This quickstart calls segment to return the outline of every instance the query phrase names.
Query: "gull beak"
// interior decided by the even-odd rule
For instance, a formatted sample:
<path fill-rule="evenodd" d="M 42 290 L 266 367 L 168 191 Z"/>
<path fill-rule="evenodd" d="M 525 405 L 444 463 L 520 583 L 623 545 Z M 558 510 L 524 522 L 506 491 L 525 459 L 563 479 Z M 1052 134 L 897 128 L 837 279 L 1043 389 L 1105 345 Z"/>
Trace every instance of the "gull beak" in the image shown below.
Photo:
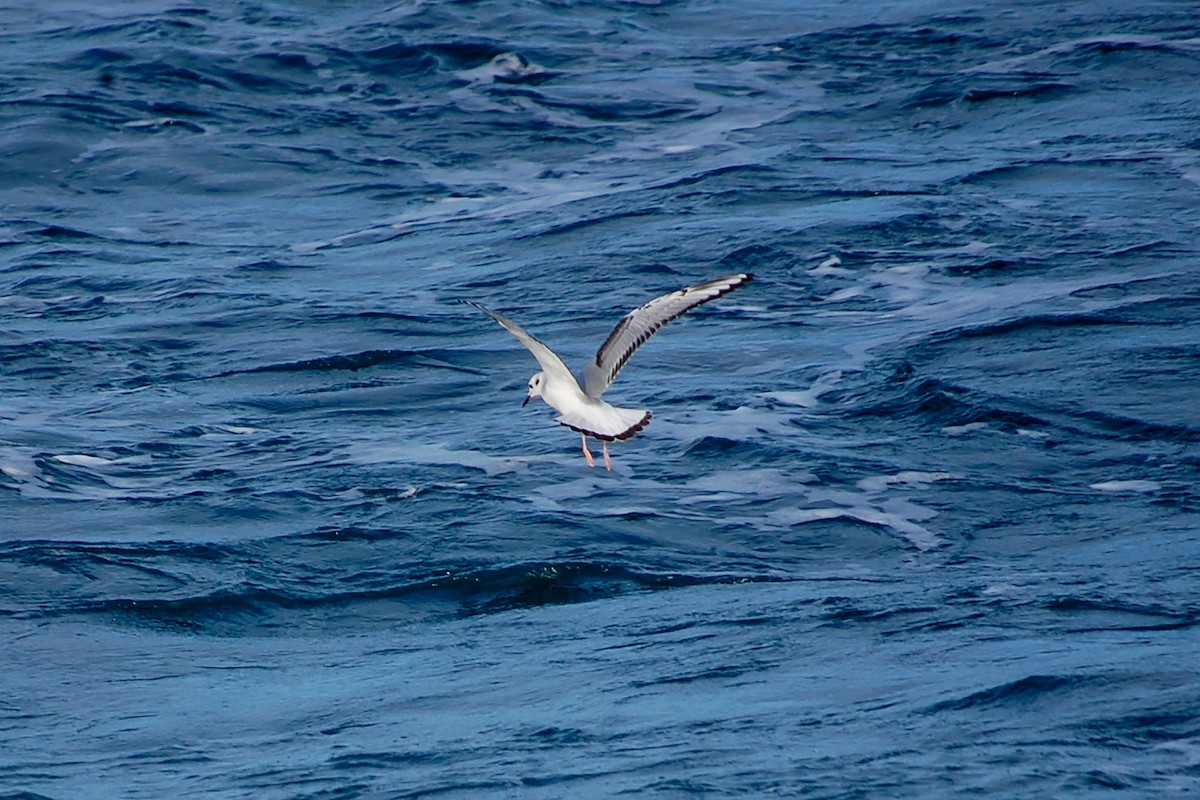
<path fill-rule="evenodd" d="M 529 395 L 528 394 L 522 403 L 522 407 L 525 407 L 532 398 L 533 397 Z"/>

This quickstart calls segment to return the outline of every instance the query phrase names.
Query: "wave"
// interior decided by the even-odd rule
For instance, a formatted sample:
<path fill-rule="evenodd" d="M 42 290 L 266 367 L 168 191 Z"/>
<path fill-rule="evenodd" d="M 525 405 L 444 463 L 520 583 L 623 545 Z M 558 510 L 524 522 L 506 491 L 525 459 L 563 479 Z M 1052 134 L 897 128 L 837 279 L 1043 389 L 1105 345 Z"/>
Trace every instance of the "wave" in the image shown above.
<path fill-rule="evenodd" d="M 1039 675 L 1029 676 L 972 693 L 962 697 L 933 704 L 926 709 L 925 713 L 932 714 L 981 708 L 1010 707 L 1022 708 L 1036 703 L 1051 702 L 1048 698 L 1106 681 L 1102 678 L 1087 676 Z"/>
<path fill-rule="evenodd" d="M 346 551 L 356 543 L 395 541 L 397 532 L 326 528 L 308 535 L 254 544 L 191 544 L 175 542 L 121 546 L 58 542 L 23 542 L 0 545 L 0 571 L 20 567 L 0 615 L 22 618 L 93 617 L 129 625 L 218 634 L 291 631 L 324 619 L 329 626 L 376 627 L 437 617 L 472 616 L 540 606 L 580 603 L 627 594 L 700 585 L 779 581 L 778 577 L 740 573 L 698 573 L 653 571 L 608 560 L 537 561 L 495 565 L 430 565 L 398 563 L 386 569 L 334 568 L 322 562 L 285 561 L 279 547 L 295 549 L 298 557 L 307 549 L 334 541 Z M 232 583 L 228 577 L 239 572 L 244 577 Z"/>
<path fill-rule="evenodd" d="M 985 425 L 1006 431 L 1033 431 L 1041 434 L 1056 433 L 1070 439 L 1102 438 L 1129 441 L 1155 440 L 1181 442 L 1200 442 L 1200 428 L 1184 424 L 1167 424 L 1099 410 L 1072 407 L 1046 400 L 1031 400 L 982 391 L 942 379 L 918 376 L 910 365 L 901 365 L 881 392 L 874 388 L 866 391 L 834 391 L 830 395 L 846 404 L 847 417 L 873 417 L 910 420 L 914 423 L 941 429 L 956 429 Z"/>
<path fill-rule="evenodd" d="M 1069 620 L 1079 622 L 1070 626 L 1071 631 L 1140 631 L 1185 629 L 1200 626 L 1200 607 L 1169 608 L 1158 605 L 1111 598 L 1068 595 L 1045 601 L 1045 609 L 1066 615 Z"/>
<path fill-rule="evenodd" d="M 978 104 L 996 101 L 1016 101 L 1032 99 L 1052 100 L 1077 90 L 1071 83 L 1047 80 L 1039 76 L 1015 76 L 982 81 L 979 77 L 941 81 L 917 91 L 900 105 L 911 109 L 933 108 L 957 103 Z"/>
<path fill-rule="evenodd" d="M 1018 407 L 1010 399 L 993 396 L 939 379 L 917 376 L 910 364 L 901 364 L 881 391 L 876 387 L 863 391 L 834 390 L 830 395 L 845 404 L 847 417 L 876 417 L 901 420 L 938 428 L 953 427 L 979 423 L 994 423 L 1008 428 L 1039 429 L 1049 426 L 1048 421 Z"/>
<path fill-rule="evenodd" d="M 458 365 L 450 360 L 457 356 L 456 351 L 440 350 L 371 350 L 356 353 L 340 354 L 227 371 L 209 377 L 216 378 L 259 373 L 292 372 L 356 371 L 380 365 L 395 364 L 445 369 L 476 375 L 482 374 L 477 370 Z"/>

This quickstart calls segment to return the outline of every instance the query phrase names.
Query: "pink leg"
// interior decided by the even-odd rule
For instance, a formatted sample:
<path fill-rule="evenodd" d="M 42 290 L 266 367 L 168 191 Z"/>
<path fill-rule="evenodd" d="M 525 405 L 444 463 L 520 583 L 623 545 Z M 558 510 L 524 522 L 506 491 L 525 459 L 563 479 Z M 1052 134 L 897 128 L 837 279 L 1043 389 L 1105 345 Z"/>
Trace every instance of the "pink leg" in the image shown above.
<path fill-rule="evenodd" d="M 583 452 L 589 466 L 594 468 L 595 462 L 586 442 L 586 435 L 581 434 L 582 446 Z"/>
<path fill-rule="evenodd" d="M 613 469 L 608 448 L 608 444 L 606 440 L 602 444 L 604 462 L 607 470 L 612 471 Z"/>

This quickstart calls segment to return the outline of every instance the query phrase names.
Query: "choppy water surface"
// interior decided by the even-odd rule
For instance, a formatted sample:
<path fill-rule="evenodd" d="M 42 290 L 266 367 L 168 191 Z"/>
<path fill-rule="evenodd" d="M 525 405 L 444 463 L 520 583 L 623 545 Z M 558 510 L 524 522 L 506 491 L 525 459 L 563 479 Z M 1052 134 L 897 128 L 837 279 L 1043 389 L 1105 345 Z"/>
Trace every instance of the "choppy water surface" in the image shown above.
<path fill-rule="evenodd" d="M 234 3 L 25 4 L 0 13 L 0 794 L 25 798 L 802 795 L 808 797 L 1112 796 L 1189 797 L 1200 791 L 1200 297 L 1200 46 L 1192 3 L 824 3 Z M 673 324 L 635 357 L 606 399 L 656 412 L 645 433 L 614 449 L 617 471 L 591 470 L 546 406 L 518 408 L 535 361 L 464 298 L 504 309 L 580 367 L 624 311 L 660 293 L 735 270 L 755 272 L 754 284 Z"/>

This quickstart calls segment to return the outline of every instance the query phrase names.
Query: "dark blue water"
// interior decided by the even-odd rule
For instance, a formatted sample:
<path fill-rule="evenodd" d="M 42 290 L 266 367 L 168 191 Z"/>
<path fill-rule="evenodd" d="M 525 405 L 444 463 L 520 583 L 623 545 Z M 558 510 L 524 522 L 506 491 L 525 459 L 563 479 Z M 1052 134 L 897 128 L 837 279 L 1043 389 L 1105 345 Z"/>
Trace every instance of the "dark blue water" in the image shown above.
<path fill-rule="evenodd" d="M 0 12 L 0 797 L 38 798 L 755 797 L 1195 797 L 1200 791 L 1200 22 L 1193 2 L 937 3 L 756 2 L 145 3 L 26 3 Z M 646 432 L 613 448 L 617 471 L 591 470 L 547 406 L 519 407 L 536 362 L 465 297 L 511 314 L 580 367 L 624 311 L 662 292 L 736 270 L 756 273 L 755 283 L 674 323 L 635 356 L 605 399 L 655 412 Z"/>

